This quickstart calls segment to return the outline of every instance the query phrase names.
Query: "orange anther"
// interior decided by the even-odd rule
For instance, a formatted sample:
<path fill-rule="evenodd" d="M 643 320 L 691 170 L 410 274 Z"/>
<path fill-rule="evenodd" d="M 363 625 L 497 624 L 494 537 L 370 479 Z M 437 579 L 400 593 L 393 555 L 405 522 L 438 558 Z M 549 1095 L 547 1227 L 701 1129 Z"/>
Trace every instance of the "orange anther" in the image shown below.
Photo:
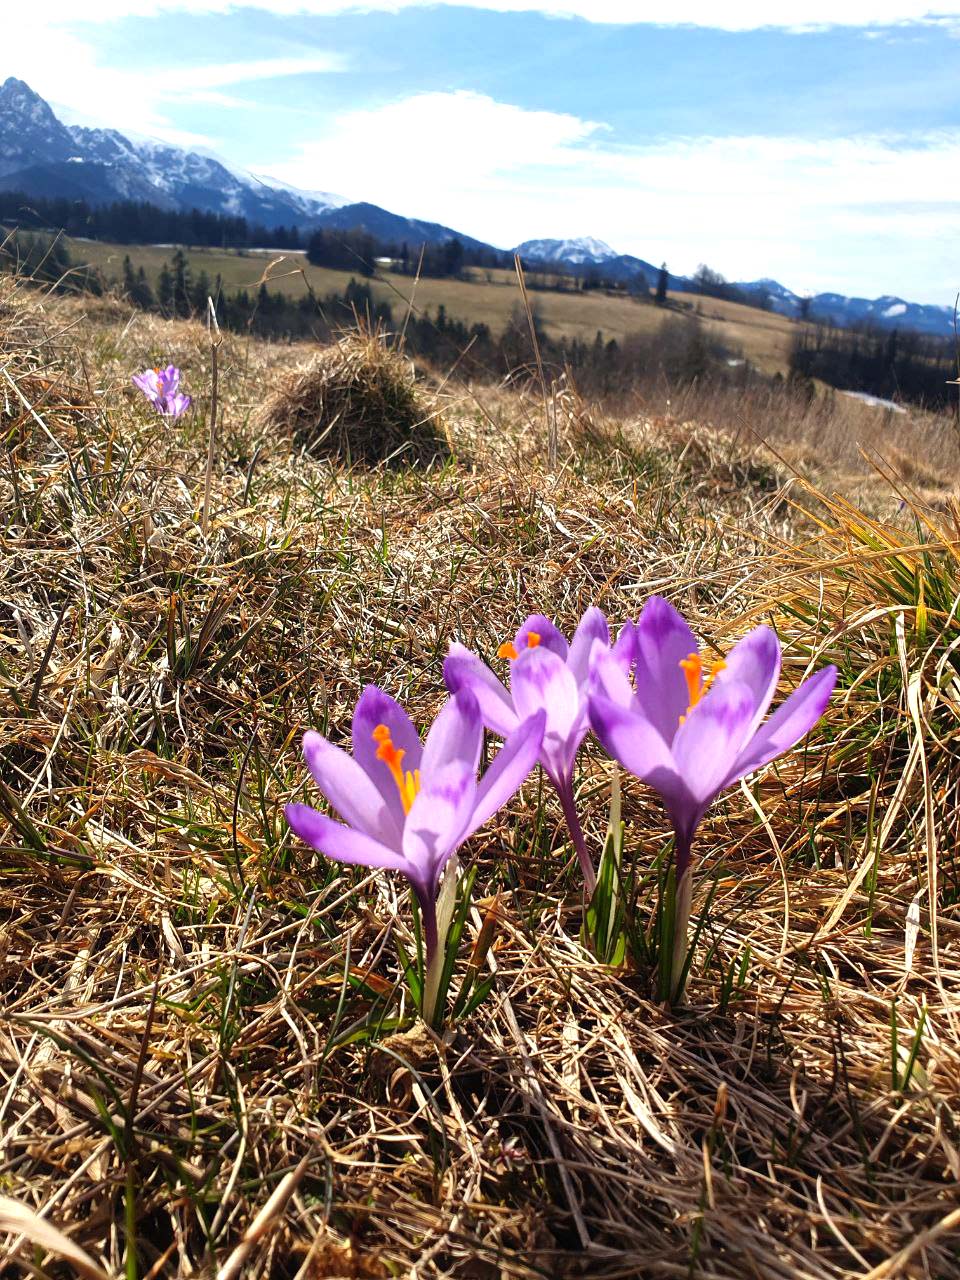
<path fill-rule="evenodd" d="M 528 648 L 534 648 L 540 645 L 541 641 L 541 636 L 535 632 L 531 631 L 527 633 L 527 642 Z"/>
<path fill-rule="evenodd" d="M 497 654 L 498 658 L 510 660 L 515 660 L 518 656 L 518 652 L 515 646 L 512 642 L 505 642 L 498 647 Z"/>
<path fill-rule="evenodd" d="M 420 771 L 403 773 L 402 763 L 407 751 L 394 747 L 389 727 L 380 723 L 373 731 L 372 738 L 379 744 L 375 757 L 384 762 L 387 766 L 397 786 L 405 813 L 409 813 L 414 800 L 420 789 Z"/>
<path fill-rule="evenodd" d="M 690 709 L 699 702 L 702 692 L 702 659 L 697 651 L 680 661 L 679 665 L 683 672 L 687 683 Z"/>
<path fill-rule="evenodd" d="M 726 662 L 721 659 L 714 661 L 705 680 L 703 678 L 703 662 L 700 654 L 696 651 L 680 661 L 679 665 L 683 671 L 687 683 L 689 702 L 686 715 L 694 708 L 708 691 L 715 677 L 726 668 Z M 687 719 L 685 715 L 680 717 L 680 725 Z"/>

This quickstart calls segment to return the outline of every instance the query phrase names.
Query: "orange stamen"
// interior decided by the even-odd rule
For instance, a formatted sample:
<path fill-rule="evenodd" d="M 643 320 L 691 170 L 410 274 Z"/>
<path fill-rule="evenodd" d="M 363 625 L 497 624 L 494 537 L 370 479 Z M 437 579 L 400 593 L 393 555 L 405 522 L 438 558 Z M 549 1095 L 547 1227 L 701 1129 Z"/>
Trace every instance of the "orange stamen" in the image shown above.
<path fill-rule="evenodd" d="M 687 683 L 690 709 L 699 702 L 702 693 L 702 660 L 699 652 L 694 652 L 684 659 L 680 661 L 679 665 L 683 672 Z"/>
<path fill-rule="evenodd" d="M 414 800 L 420 789 L 420 770 L 403 772 L 402 762 L 406 753 L 404 749 L 398 749 L 393 744 L 390 730 L 386 725 L 380 724 L 373 731 L 373 739 L 379 744 L 376 754 L 376 758 L 383 761 L 389 769 L 398 789 L 405 813 L 409 813 Z"/>
<path fill-rule="evenodd" d="M 680 717 L 681 726 L 692 710 L 709 690 L 715 678 L 727 665 L 723 659 L 714 660 L 705 681 L 703 677 L 703 661 L 698 651 L 679 661 L 679 665 L 683 671 L 687 683 L 689 702 L 686 714 Z"/>
<path fill-rule="evenodd" d="M 513 642 L 505 642 L 499 646 L 496 657 L 512 661 L 517 659 L 519 655 L 516 647 Z M 535 648 L 539 646 L 541 642 L 541 638 L 540 634 L 533 631 L 528 631 L 526 639 L 528 648 Z"/>

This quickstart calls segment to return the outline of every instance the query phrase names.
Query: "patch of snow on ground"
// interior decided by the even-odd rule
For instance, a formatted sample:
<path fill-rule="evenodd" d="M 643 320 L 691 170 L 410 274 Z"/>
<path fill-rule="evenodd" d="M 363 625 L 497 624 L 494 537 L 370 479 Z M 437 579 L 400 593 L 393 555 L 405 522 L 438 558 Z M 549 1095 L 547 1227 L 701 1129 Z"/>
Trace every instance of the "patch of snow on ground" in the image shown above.
<path fill-rule="evenodd" d="M 865 392 L 844 390 L 840 393 L 858 400 L 867 405 L 895 412 L 904 415 L 907 411 L 901 406 L 890 400 L 875 396 Z"/>

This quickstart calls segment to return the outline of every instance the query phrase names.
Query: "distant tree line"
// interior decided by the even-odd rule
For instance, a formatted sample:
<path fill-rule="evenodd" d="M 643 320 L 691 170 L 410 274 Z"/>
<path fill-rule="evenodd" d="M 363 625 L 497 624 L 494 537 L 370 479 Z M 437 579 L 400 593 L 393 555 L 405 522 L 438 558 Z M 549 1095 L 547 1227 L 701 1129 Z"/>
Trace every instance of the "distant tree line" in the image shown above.
<path fill-rule="evenodd" d="M 460 278 L 468 268 L 492 270 L 513 267 L 513 254 L 484 246 L 468 245 L 455 236 L 441 245 L 382 240 L 361 229 L 345 230 L 322 228 L 310 232 L 295 225 L 270 227 L 237 216 L 194 209 L 183 211 L 165 209 L 144 201 L 117 201 L 103 205 L 64 198 L 35 197 L 19 191 L 0 192 L 0 224 L 17 225 L 29 230 L 61 230 L 70 236 L 128 244 L 168 244 L 243 249 L 259 246 L 293 250 L 305 248 L 311 264 L 373 277 L 383 259 L 398 273 L 444 278 Z M 607 275 L 601 262 L 576 269 L 523 262 L 530 289 L 592 291 L 647 296 L 651 289 L 643 275 L 628 279 Z M 770 294 L 741 290 L 703 263 L 692 277 L 693 292 L 767 310 L 773 306 Z M 663 264 L 656 285 L 656 303 L 665 304 L 669 276 Z M 801 318 L 808 318 L 809 299 L 801 301 Z"/>
<path fill-rule="evenodd" d="M 188 211 L 170 210 L 142 201 L 119 201 L 103 205 L 92 205 L 82 200 L 34 197 L 21 192 L 0 192 L 0 221 L 36 229 L 59 229 L 71 236 L 129 244 L 169 243 L 209 247 L 244 248 L 259 245 L 281 248 L 301 248 L 301 235 L 297 226 L 268 228 L 240 217 L 195 209 Z"/>
<path fill-rule="evenodd" d="M 460 277 L 467 267 L 492 268 L 511 267 L 513 261 L 510 254 L 482 247 L 468 246 L 456 237 L 439 244 L 417 244 L 412 246 L 405 241 L 399 243 L 381 240 L 362 230 L 347 231 L 319 229 L 310 236 L 306 246 L 306 257 L 312 265 L 342 270 L 356 271 L 369 278 L 376 273 L 378 262 L 388 261 L 392 269 L 402 274 L 419 274 L 432 277 Z"/>
<path fill-rule="evenodd" d="M 317 229 L 310 235 L 296 225 L 273 227 L 248 222 L 244 217 L 193 209 L 189 211 L 168 210 L 144 201 L 121 201 L 95 206 L 83 200 L 35 197 L 19 191 L 0 192 L 0 222 L 37 230 L 60 230 L 72 237 L 114 241 L 123 244 L 172 244 L 243 249 L 258 246 L 285 249 L 306 249 L 310 263 L 372 276 L 377 268 L 377 259 L 389 259 L 395 270 L 412 275 L 419 268 L 425 276 L 456 277 L 467 267 L 500 268 L 513 266 L 511 254 L 485 247 L 466 245 L 456 237 L 438 245 L 380 240 L 364 230 Z"/>
<path fill-rule="evenodd" d="M 769 311 L 771 304 L 769 293 L 746 292 L 727 281 L 723 275 L 702 263 L 697 269 L 692 279 L 695 292 L 705 296 L 731 301 Z"/>
<path fill-rule="evenodd" d="M 840 329 L 820 325 L 798 331 L 790 356 L 790 371 L 793 378 L 818 379 L 840 389 L 860 391 L 886 398 L 897 398 L 939 409 L 956 402 L 955 390 L 946 383 L 956 377 L 956 351 L 949 340 L 913 332 L 887 331 L 868 327 Z"/>

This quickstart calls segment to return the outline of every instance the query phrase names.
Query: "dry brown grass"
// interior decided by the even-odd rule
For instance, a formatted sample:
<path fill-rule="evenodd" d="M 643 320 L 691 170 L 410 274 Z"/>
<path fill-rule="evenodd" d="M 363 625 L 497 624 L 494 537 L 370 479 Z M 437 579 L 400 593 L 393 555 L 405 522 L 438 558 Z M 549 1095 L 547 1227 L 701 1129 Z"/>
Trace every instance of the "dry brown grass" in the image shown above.
<path fill-rule="evenodd" d="M 649 419 L 684 424 L 694 434 L 709 426 L 727 436 L 733 453 L 768 443 L 773 455 L 831 490 L 838 489 L 865 502 L 897 505 L 901 497 L 877 474 L 876 463 L 884 465 L 914 487 L 923 503 L 939 507 L 960 488 L 960 429 L 954 417 L 905 405 L 905 413 L 873 407 L 823 386 L 812 399 L 785 386 L 752 383 L 748 387 L 693 383 L 684 388 L 652 387 L 628 400 L 629 410 Z"/>
<path fill-rule="evenodd" d="M 452 442 L 470 465 L 363 471 L 299 453 L 289 435 L 261 426 L 256 410 L 308 350 L 225 341 L 221 365 L 225 405 L 209 538 L 198 531 L 207 350 L 199 328 L 38 302 L 22 290 L 0 300 L 0 509 L 0 715 L 0 1190 L 70 1237 L 108 1276 L 120 1276 L 131 1243 L 142 1276 L 778 1277 L 955 1277 L 960 1093 L 956 742 L 957 531 L 936 517 L 912 531 L 813 495 L 742 433 L 651 418 L 614 427 L 567 399 L 560 407 L 561 469 L 546 475 L 539 404 L 506 392 L 458 389 L 446 406 Z M 409 911 L 395 881 L 328 865 L 289 839 L 280 806 L 305 785 L 297 739 L 309 724 L 343 739 L 349 709 L 365 681 L 380 681 L 425 720 L 443 697 L 439 662 L 451 636 L 490 656 L 528 610 L 543 609 L 569 629 L 588 602 L 630 617 L 653 589 L 670 595 L 709 641 L 726 646 L 756 617 L 774 618 L 786 646 L 785 685 L 828 656 L 841 664 L 842 691 L 808 747 L 717 808 L 701 839 L 700 901 L 715 881 L 714 907 L 681 1014 L 654 1005 L 648 972 L 609 972 L 578 945 L 579 895 L 554 805 L 531 781 L 507 814 L 473 841 L 483 895 L 502 889 L 494 994 L 469 1021 L 439 1041 L 419 1033 L 357 1039 L 370 1004 L 351 972 L 388 991 L 399 981 L 390 935 L 409 937 Z M 183 364 L 199 413 L 171 429 L 125 392 L 130 371 L 162 354 Z M 0 1217 L 7 1274 L 74 1274 L 34 1223 Z M 665 820 L 649 792 L 626 787 L 630 858 L 642 869 L 665 847 Z M 584 760 L 580 799 L 595 848 L 604 823 L 609 769 L 594 752 Z M 926 1019 L 910 1081 L 903 1076 L 922 1008 Z M 898 1014 L 899 1052 L 891 1056 L 891 1007 Z"/>
<path fill-rule="evenodd" d="M 265 400 L 258 419 L 264 430 L 286 433 L 297 446 L 315 456 L 329 456 L 349 465 L 355 462 L 407 464 L 437 461 L 446 451 L 438 408 L 429 402 L 421 387 L 417 386 L 412 363 L 388 345 L 383 333 L 360 329 L 349 332 L 317 355 L 306 367 L 282 376 L 276 389 Z"/>

